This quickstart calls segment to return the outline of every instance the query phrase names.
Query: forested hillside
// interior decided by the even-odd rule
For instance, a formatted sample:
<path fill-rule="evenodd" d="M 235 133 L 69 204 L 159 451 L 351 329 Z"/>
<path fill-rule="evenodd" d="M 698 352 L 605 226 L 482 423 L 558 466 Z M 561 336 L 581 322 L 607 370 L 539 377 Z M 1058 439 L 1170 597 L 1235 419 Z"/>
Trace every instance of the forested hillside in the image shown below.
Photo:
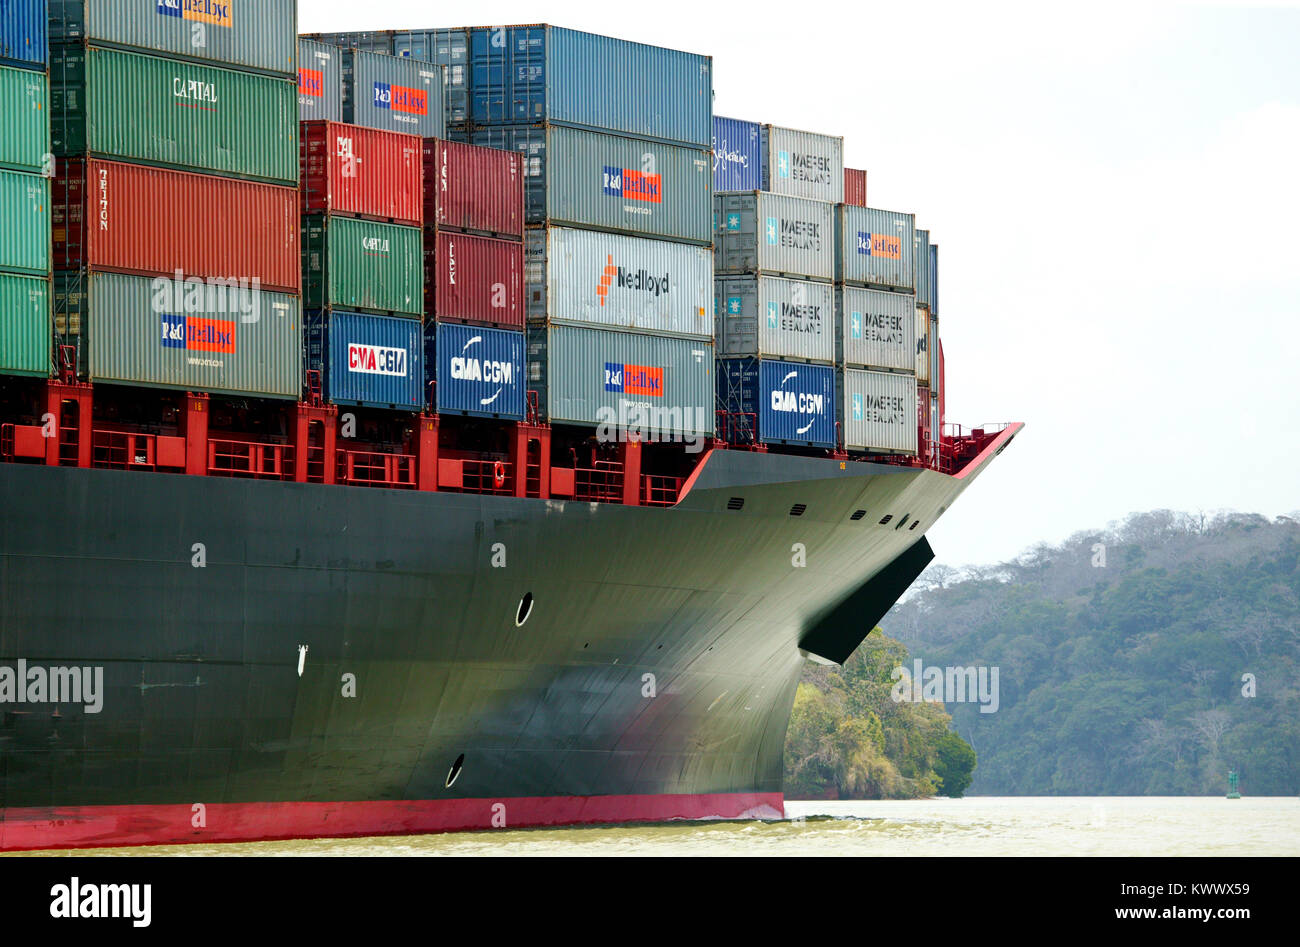
<path fill-rule="evenodd" d="M 1195 794 L 1224 792 L 1229 768 L 1238 770 L 1244 794 L 1300 794 L 1300 522 L 1237 514 L 1204 517 L 1161 511 L 1131 516 L 1109 529 L 1075 535 L 1060 546 L 1041 545 L 1015 561 L 966 571 L 933 566 L 919 581 L 919 589 L 885 616 L 881 627 L 930 667 L 986 665 L 1000 669 L 998 711 L 982 714 L 975 703 L 948 703 L 954 729 L 974 747 L 979 759 L 970 794 Z M 809 681 L 825 672 L 810 668 Z"/>

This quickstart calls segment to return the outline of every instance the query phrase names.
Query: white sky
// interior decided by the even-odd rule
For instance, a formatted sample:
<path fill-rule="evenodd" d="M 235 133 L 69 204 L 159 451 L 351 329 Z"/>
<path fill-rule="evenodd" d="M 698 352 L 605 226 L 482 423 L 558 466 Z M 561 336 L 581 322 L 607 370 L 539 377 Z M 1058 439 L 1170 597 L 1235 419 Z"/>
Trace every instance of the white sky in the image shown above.
<path fill-rule="evenodd" d="M 467 7 L 392 0 L 368 7 L 349 0 L 299 0 L 302 32 L 545 22 L 713 55 L 717 114 L 845 135 L 847 165 L 867 168 L 870 205 L 912 212 L 940 246 L 941 331 L 947 360 L 948 420 L 963 423 L 1021 419 L 1028 428 L 929 534 L 939 560 L 953 565 L 1008 559 L 1039 540 L 1053 541 L 1141 509 L 1236 509 L 1276 515 L 1300 506 L 1300 3 L 1217 4 L 1137 3 L 1028 4 L 891 2 L 762 4 L 777 20 L 753 17 L 760 4 L 483 2 Z"/>

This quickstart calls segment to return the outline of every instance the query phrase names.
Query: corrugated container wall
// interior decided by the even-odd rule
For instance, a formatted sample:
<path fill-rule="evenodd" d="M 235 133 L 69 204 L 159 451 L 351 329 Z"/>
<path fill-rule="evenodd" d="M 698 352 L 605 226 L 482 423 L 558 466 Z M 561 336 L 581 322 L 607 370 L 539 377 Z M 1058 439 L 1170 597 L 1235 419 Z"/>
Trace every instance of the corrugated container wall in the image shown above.
<path fill-rule="evenodd" d="M 483 323 L 521 329 L 525 320 L 523 243 L 447 231 L 425 234 L 426 295 L 432 289 L 434 304 L 425 311 L 440 320 Z"/>
<path fill-rule="evenodd" d="M 425 225 L 497 235 L 521 236 L 525 228 L 523 156 L 513 152 L 438 139 L 424 139 Z"/>
<path fill-rule="evenodd" d="M 847 368 L 842 376 L 845 447 L 849 449 L 887 451 L 892 453 L 913 454 L 917 453 L 918 415 L 916 377 L 906 374 L 878 372 Z"/>
<path fill-rule="evenodd" d="M 150 278 L 112 273 L 92 273 L 85 279 L 64 284 L 75 291 L 56 299 L 56 328 L 77 329 L 76 337 L 59 340 L 78 346 L 81 365 L 88 349 L 89 380 L 209 392 L 291 398 L 302 396 L 302 338 L 298 297 L 279 293 L 231 294 L 212 286 L 199 297 L 171 281 L 161 293 Z"/>
<path fill-rule="evenodd" d="M 0 7 L 0 63 L 27 69 L 43 70 L 47 61 L 48 45 L 48 13 L 46 0 L 6 0 Z"/>
<path fill-rule="evenodd" d="M 916 304 L 932 308 L 932 297 L 930 285 L 930 269 L 929 232 L 919 228 L 914 231 L 913 246 L 913 271 L 916 294 Z"/>
<path fill-rule="evenodd" d="M 311 40 L 301 39 L 299 43 L 299 85 L 298 90 L 299 118 L 303 121 L 317 120 L 342 121 L 342 72 L 340 48 Z"/>
<path fill-rule="evenodd" d="M 844 168 L 844 203 L 862 207 L 867 207 L 867 172 L 864 170 Z"/>
<path fill-rule="evenodd" d="M 775 193 L 837 203 L 844 199 L 843 138 L 764 124 L 762 128 L 762 145 L 764 160 L 764 189 Z"/>
<path fill-rule="evenodd" d="M 938 379 L 932 379 L 930 372 L 930 348 L 931 344 L 930 327 L 930 317 L 926 310 L 920 307 L 915 307 L 915 374 L 920 385 L 930 385 Z"/>
<path fill-rule="evenodd" d="M 712 178 L 710 153 L 693 148 L 656 144 L 630 138 L 552 125 L 548 128 L 545 156 L 545 216 L 551 223 L 661 237 L 706 245 L 711 243 Z"/>
<path fill-rule="evenodd" d="M 359 126 L 327 122 L 304 122 L 301 127 L 301 185 L 303 214 L 330 213 L 371 217 L 419 226 L 423 218 L 423 140 L 416 136 Z"/>
<path fill-rule="evenodd" d="M 524 336 L 521 332 L 447 323 L 426 324 L 426 365 L 436 365 L 436 399 L 439 412 L 521 420 L 524 414 L 526 388 L 524 358 Z"/>
<path fill-rule="evenodd" d="M 710 249 L 684 244 L 567 228 L 547 228 L 528 231 L 526 252 L 529 320 L 591 324 L 603 327 L 708 337 L 713 335 L 712 303 L 713 257 Z"/>
<path fill-rule="evenodd" d="M 305 369 L 320 371 L 323 397 L 331 403 L 411 410 L 419 410 L 425 403 L 424 343 L 421 323 L 415 320 L 340 311 L 309 311 L 304 317 L 306 350 Z"/>
<path fill-rule="evenodd" d="M 94 155 L 295 185 L 298 177 L 298 128 L 295 84 L 290 80 L 105 49 L 56 46 L 51 67 L 54 152 L 61 156 Z"/>
<path fill-rule="evenodd" d="M 830 366 L 748 358 L 718 360 L 718 402 L 727 415 L 725 431 L 719 432 L 732 443 L 757 442 L 829 448 L 836 447 L 835 370 Z"/>
<path fill-rule="evenodd" d="M 308 309 L 336 308 L 369 310 L 423 316 L 423 255 L 420 228 L 345 217 L 312 215 L 302 218 L 303 282 L 304 306 Z"/>
<path fill-rule="evenodd" d="M 50 0 L 50 43 L 77 42 L 132 48 L 162 56 L 204 61 L 291 77 L 297 72 L 297 0 L 240 0 L 236 3 L 190 0 Z"/>
<path fill-rule="evenodd" d="M 0 171 L 0 271 L 16 272 L 47 277 L 51 268 L 51 191 L 50 180 L 40 175 L 14 171 Z"/>
<path fill-rule="evenodd" d="M 353 49 L 341 51 L 342 73 L 342 114 L 344 122 L 426 137 L 443 137 L 445 133 L 442 68 L 433 64 Z"/>
<path fill-rule="evenodd" d="M 49 375 L 51 356 L 50 320 L 51 315 L 50 282 L 49 277 L 34 277 L 10 274 L 0 274 L 0 373 L 45 376 Z"/>
<path fill-rule="evenodd" d="M 761 126 L 756 123 L 715 116 L 713 120 L 714 182 L 714 192 L 733 191 L 755 191 L 763 189 L 763 158 Z"/>
<path fill-rule="evenodd" d="M 760 356 L 826 362 L 835 360 L 835 298 L 832 284 L 763 276 L 719 277 L 716 282 L 716 329 L 718 358 Z"/>
<path fill-rule="evenodd" d="M 915 368 L 917 344 L 916 327 L 916 300 L 912 294 L 889 292 L 846 286 L 837 289 L 837 333 L 841 341 L 837 361 L 850 365 L 913 372 Z"/>
<path fill-rule="evenodd" d="M 716 273 L 732 275 L 759 273 L 831 280 L 835 274 L 834 204 L 760 192 L 747 192 L 736 194 L 719 194 L 715 200 L 716 244 Z"/>
<path fill-rule="evenodd" d="M 930 261 L 931 309 L 935 314 L 939 314 L 939 291 L 938 268 L 938 246 L 932 243 L 930 246 Z"/>
<path fill-rule="evenodd" d="M 943 392 L 941 365 L 941 359 L 942 347 L 937 316 L 932 313 L 929 316 L 929 347 L 930 369 L 929 374 L 932 390 Z"/>
<path fill-rule="evenodd" d="M 259 282 L 262 289 L 298 293 L 301 284 L 298 195 L 294 188 L 92 159 L 62 161 L 54 186 L 55 269 L 75 269 L 83 266 L 146 275 L 183 273 L 185 277 L 209 277 Z"/>
<path fill-rule="evenodd" d="M 471 96 L 471 122 L 477 125 L 552 122 L 603 130 L 708 149 L 712 138 L 712 58 L 558 27 L 538 26 L 477 27 L 470 30 Z"/>
<path fill-rule="evenodd" d="M 714 354 L 712 341 L 659 336 L 621 331 L 558 325 L 535 325 L 528 328 L 528 388 L 539 391 L 541 409 L 550 421 L 584 424 L 615 424 L 655 435 L 710 436 L 714 429 Z"/>
<path fill-rule="evenodd" d="M 434 63 L 445 67 L 445 100 L 447 125 L 464 124 L 469 120 L 469 75 L 468 32 L 464 29 L 442 29 L 421 31 L 394 31 L 392 55 Z"/>
<path fill-rule="evenodd" d="M 909 291 L 914 291 L 913 251 L 915 215 L 841 204 L 836 209 L 836 279 L 848 283 L 862 284 Z"/>
<path fill-rule="evenodd" d="M 47 77 L 44 73 L 0 66 L 0 168 L 40 172 L 46 169 L 46 157 L 50 152 L 50 107 Z"/>

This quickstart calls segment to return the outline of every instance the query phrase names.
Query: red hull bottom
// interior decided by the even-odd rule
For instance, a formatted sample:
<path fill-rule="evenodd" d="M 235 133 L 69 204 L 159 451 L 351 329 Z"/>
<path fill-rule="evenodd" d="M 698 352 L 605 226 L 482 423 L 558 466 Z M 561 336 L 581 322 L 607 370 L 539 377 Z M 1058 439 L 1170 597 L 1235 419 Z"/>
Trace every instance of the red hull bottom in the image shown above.
<path fill-rule="evenodd" d="M 265 841 L 306 838 L 338 838 L 574 825 L 721 819 L 775 819 L 784 817 L 782 793 L 728 793 L 697 795 L 641 795 L 401 801 L 242 803 L 207 805 L 201 814 L 204 826 L 193 825 L 201 818 L 189 805 L 141 805 L 0 809 L 0 851 Z"/>

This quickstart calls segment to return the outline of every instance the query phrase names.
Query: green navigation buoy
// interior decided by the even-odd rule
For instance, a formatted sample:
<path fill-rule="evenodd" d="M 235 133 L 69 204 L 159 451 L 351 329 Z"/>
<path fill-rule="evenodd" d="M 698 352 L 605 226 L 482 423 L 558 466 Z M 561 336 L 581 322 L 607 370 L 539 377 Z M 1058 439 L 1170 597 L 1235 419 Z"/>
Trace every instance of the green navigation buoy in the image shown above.
<path fill-rule="evenodd" d="M 1238 799 L 1242 798 L 1238 788 L 1238 776 L 1234 770 L 1229 772 L 1228 776 L 1229 786 L 1229 791 L 1226 797 L 1228 799 Z"/>

